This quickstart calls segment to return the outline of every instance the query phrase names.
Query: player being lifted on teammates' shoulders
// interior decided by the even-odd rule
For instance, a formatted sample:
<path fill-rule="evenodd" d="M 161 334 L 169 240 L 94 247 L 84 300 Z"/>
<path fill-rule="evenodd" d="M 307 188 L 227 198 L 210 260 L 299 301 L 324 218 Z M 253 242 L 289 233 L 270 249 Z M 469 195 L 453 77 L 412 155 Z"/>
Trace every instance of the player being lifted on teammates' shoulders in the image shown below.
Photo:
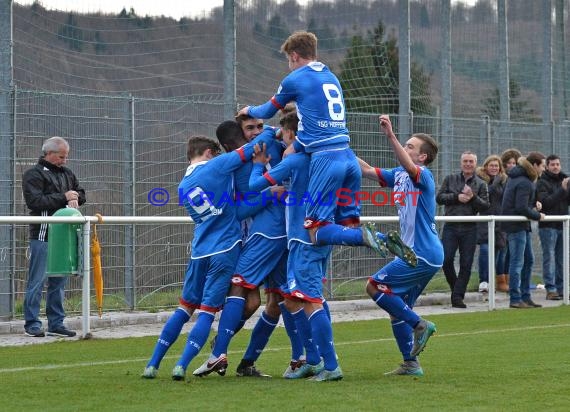
<path fill-rule="evenodd" d="M 269 101 L 259 106 L 248 106 L 241 109 L 237 114 L 247 114 L 256 118 L 267 119 L 272 117 L 290 102 L 295 102 L 299 119 L 297 139 L 293 146 L 296 152 L 306 152 L 311 156 L 308 192 L 317 201 L 307 202 L 304 225 L 309 232 L 312 243 L 316 245 L 328 245 L 339 244 L 355 246 L 366 245 L 378 252 L 381 256 L 385 256 L 383 239 L 379 240 L 366 226 L 359 228 L 360 220 L 360 206 L 355 194 L 360 191 L 361 173 L 357 158 L 349 146 L 349 134 L 346 124 L 344 99 L 341 86 L 337 78 L 327 66 L 317 60 L 317 38 L 312 32 L 298 31 L 288 37 L 281 47 L 281 51 L 286 55 L 291 73 L 282 80 L 277 92 Z M 339 205 L 336 196 L 340 189 L 352 199 Z M 409 263 L 413 265 L 415 257 L 410 257 Z"/>

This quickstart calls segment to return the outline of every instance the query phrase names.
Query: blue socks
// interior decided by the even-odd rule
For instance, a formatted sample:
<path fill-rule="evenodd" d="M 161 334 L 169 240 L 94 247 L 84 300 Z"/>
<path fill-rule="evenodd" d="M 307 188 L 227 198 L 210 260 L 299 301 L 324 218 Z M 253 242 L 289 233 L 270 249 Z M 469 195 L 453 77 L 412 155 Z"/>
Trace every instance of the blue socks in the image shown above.
<path fill-rule="evenodd" d="M 413 346 L 413 328 L 405 322 L 401 320 L 392 320 L 391 322 L 393 333 L 399 349 L 402 354 L 404 360 L 416 360 L 416 357 L 409 356 Z"/>
<path fill-rule="evenodd" d="M 273 331 L 277 325 L 279 318 L 272 318 L 264 311 L 252 331 L 249 344 L 243 357 L 243 359 L 254 361 L 256 361 L 265 347 Z"/>
<path fill-rule="evenodd" d="M 363 241 L 362 230 L 359 228 L 352 228 L 336 224 L 329 224 L 318 228 L 316 235 L 316 244 L 320 246 L 325 245 L 338 245 L 361 246 L 363 245 Z"/>
<path fill-rule="evenodd" d="M 329 306 L 327 301 L 323 299 L 322 305 L 329 319 L 332 323 L 332 319 Z"/>
<path fill-rule="evenodd" d="M 200 312 L 198 316 L 195 324 L 188 336 L 188 339 L 186 345 L 182 354 L 176 365 L 181 366 L 185 370 L 189 364 L 200 351 L 203 346 L 206 342 L 210 332 L 210 329 L 214 319 L 214 313 L 208 312 Z"/>
<path fill-rule="evenodd" d="M 306 359 L 309 364 L 314 365 L 320 363 L 320 357 L 318 349 L 312 337 L 312 331 L 311 324 L 309 321 L 303 308 L 300 309 L 300 310 L 292 314 L 300 334 L 306 353 Z"/>
<path fill-rule="evenodd" d="M 338 365 L 333 339 L 332 325 L 324 310 L 320 309 L 312 313 L 309 318 L 313 340 L 316 344 L 320 353 L 320 354 L 324 361 L 325 369 L 329 371 L 336 369 Z"/>
<path fill-rule="evenodd" d="M 291 360 L 299 360 L 304 353 L 303 341 L 298 327 L 295 320 L 294 315 L 289 312 L 286 308 L 284 302 L 280 302 L 279 305 L 281 312 L 282 317 L 286 331 L 289 337 L 291 344 Z"/>
<path fill-rule="evenodd" d="M 220 319 L 218 327 L 218 333 L 214 347 L 212 351 L 212 355 L 217 358 L 223 353 L 227 355 L 227 350 L 230 342 L 238 329 L 242 316 L 245 303 L 245 298 L 234 296 L 229 296 L 226 300 Z"/>
<path fill-rule="evenodd" d="M 394 318 L 401 320 L 407 323 L 410 327 L 414 328 L 420 320 L 419 316 L 409 308 L 409 306 L 397 295 L 379 292 L 374 295 L 373 300 L 377 305 L 388 313 Z"/>
<path fill-rule="evenodd" d="M 180 308 L 177 308 L 167 321 L 162 330 L 154 350 L 152 356 L 147 365 L 147 367 L 153 366 L 158 369 L 161 361 L 173 343 L 174 344 L 181 332 L 183 325 L 190 319 L 190 315 L 184 310 Z"/>

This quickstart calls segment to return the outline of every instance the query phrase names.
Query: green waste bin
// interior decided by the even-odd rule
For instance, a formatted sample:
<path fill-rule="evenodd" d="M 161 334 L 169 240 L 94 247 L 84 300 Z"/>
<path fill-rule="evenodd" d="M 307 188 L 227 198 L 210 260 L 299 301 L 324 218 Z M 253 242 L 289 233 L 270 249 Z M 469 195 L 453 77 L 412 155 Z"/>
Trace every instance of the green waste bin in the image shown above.
<path fill-rule="evenodd" d="M 82 265 L 79 258 L 80 253 L 79 249 L 80 245 L 78 239 L 81 238 L 81 223 L 50 223 L 48 226 L 48 245 L 47 268 L 46 275 L 49 277 L 56 277 L 77 275 L 82 274 L 80 270 Z M 64 208 L 55 212 L 53 216 L 83 216 L 76 208 Z"/>

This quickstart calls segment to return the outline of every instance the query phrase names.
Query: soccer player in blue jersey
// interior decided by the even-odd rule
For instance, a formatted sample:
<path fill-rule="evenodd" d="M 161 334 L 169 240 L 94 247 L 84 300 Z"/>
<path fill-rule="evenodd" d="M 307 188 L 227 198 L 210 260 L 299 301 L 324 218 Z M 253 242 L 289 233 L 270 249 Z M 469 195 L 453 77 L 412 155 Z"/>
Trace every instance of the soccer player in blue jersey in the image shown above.
<path fill-rule="evenodd" d="M 271 118 L 289 102 L 295 102 L 299 119 L 297 139 L 294 145 L 295 151 L 302 151 L 311 154 L 310 175 L 308 193 L 313 197 L 313 201 L 307 203 L 304 227 L 309 230 L 312 243 L 318 245 L 342 244 L 347 245 L 364 245 L 372 248 L 383 256 L 382 244 L 370 232 L 366 227 L 350 229 L 346 227 L 359 225 L 360 206 L 355 197 L 360 188 L 361 178 L 361 171 L 356 157 L 349 146 L 349 134 L 346 125 L 344 99 L 339 81 L 326 65 L 317 61 L 317 37 L 312 33 L 301 30 L 292 34 L 281 46 L 281 51 L 287 56 L 290 74 L 283 79 L 276 94 L 265 104 L 258 106 L 246 106 L 237 113 L 263 119 Z M 337 206 L 336 197 L 339 189 L 351 196 L 351 200 L 342 206 Z"/>
<path fill-rule="evenodd" d="M 280 182 L 288 182 L 288 197 L 285 201 L 287 217 L 287 231 L 289 251 L 287 266 L 287 283 L 284 288 L 286 293 L 285 306 L 292 314 L 306 351 L 306 362 L 295 368 L 289 367 L 283 377 L 291 379 L 310 377 L 317 381 L 330 381 L 343 379 L 343 373 L 338 363 L 333 341 L 333 334 L 329 316 L 324 306 L 322 283 L 328 257 L 331 251 L 331 246 L 314 246 L 302 223 L 305 217 L 305 208 L 300 199 L 306 191 L 309 176 L 310 156 L 305 153 L 296 153 L 289 156 L 276 166 L 265 172 L 264 164 L 269 160 L 265 148 L 256 147 L 256 154 L 254 158 L 254 166 L 250 180 L 250 190 L 260 190 Z M 283 127 L 283 139 L 294 141 L 294 130 L 290 127 Z M 293 112 L 284 117 L 285 123 L 287 116 L 294 116 Z"/>
<path fill-rule="evenodd" d="M 414 303 L 436 272 L 443 266 L 443 248 L 438 236 L 435 223 L 436 203 L 435 198 L 436 188 L 433 176 L 427 166 L 433 162 L 438 152 L 437 144 L 431 136 L 424 134 L 415 134 L 402 146 L 393 132 L 391 121 L 387 115 L 381 115 L 380 124 L 389 141 L 401 166 L 391 169 L 374 168 L 362 161 L 363 176 L 378 181 L 381 186 L 391 187 L 397 192 L 405 193 L 406 197 L 397 200 L 400 228 L 403 241 L 412 248 L 417 256 L 417 266 L 411 267 L 399 258 L 394 259 L 370 278 L 367 284 L 366 291 L 376 304 L 390 314 L 393 333 L 403 357 L 402 365 L 386 375 L 406 375 L 423 376 L 423 371 L 417 358 L 436 329 L 434 324 L 419 317 L 413 310 Z"/>
<path fill-rule="evenodd" d="M 241 241 L 238 208 L 233 200 L 234 192 L 234 179 L 233 172 L 250 159 L 253 153 L 253 142 L 230 153 L 220 155 L 222 149 L 215 140 L 204 136 L 194 136 L 189 139 L 187 154 L 190 164 L 179 186 L 179 193 L 186 210 L 195 223 L 194 236 L 192 243 L 192 253 L 187 268 L 179 306 L 164 326 L 153 353 L 142 376 L 151 379 L 156 377 L 161 360 L 179 335 L 183 326 L 197 309 L 200 311 L 195 324 L 189 334 L 187 343 L 181 359 L 174 369 L 172 375 L 173 379 L 180 380 L 184 378 L 186 365 L 196 356 L 207 339 L 215 313 L 222 307 L 239 254 Z"/>
<path fill-rule="evenodd" d="M 281 295 L 276 286 L 281 282 L 280 277 L 285 277 L 285 262 L 284 258 L 276 265 L 274 257 L 264 268 L 265 273 L 272 271 L 264 281 L 265 291 L 267 296 L 265 309 L 252 332 L 249 345 L 237 369 L 237 375 L 245 377 L 269 377 L 256 368 L 254 364 L 266 345 L 280 315 L 282 315 L 285 328 L 291 341 L 292 349 L 294 353 L 302 352 L 302 343 L 296 331 L 294 321 L 289 313 L 284 309 Z M 236 191 L 236 196 L 246 194 L 248 199 L 241 199 L 246 204 L 251 205 L 249 217 L 241 222 L 244 244 L 249 239 L 253 239 L 259 242 L 260 238 L 265 231 L 263 220 L 271 219 L 271 213 L 263 213 L 252 228 L 253 218 L 261 210 L 258 206 L 272 206 L 274 196 L 267 193 L 252 199 L 252 193 L 249 189 L 249 180 L 252 164 L 248 162 L 235 171 Z M 231 151 L 236 149 L 258 135 L 264 130 L 263 121 L 242 115 L 236 117 L 236 121 L 226 121 L 221 123 L 216 130 L 216 136 L 226 151 Z M 248 291 L 241 319 L 233 332 L 234 336 L 260 306 L 259 287 L 241 289 L 242 292 Z M 225 310 L 222 316 L 220 327 L 227 332 L 228 328 L 225 324 L 228 320 L 234 322 L 235 313 L 239 313 L 240 307 L 234 308 L 230 316 L 231 304 L 229 310 Z M 268 230 L 272 232 L 280 230 L 284 231 L 284 219 L 283 215 L 267 225 L 278 225 Z M 226 352 L 225 345 L 230 343 L 222 341 L 215 352 L 220 354 Z M 216 362 L 218 374 L 223 368 L 224 362 Z M 283 187 L 273 187 L 269 190 L 278 194 Z M 210 345 L 213 351 L 217 340 L 217 334 L 212 340 Z M 277 144 L 275 158 L 280 157 L 281 148 Z M 248 246 L 246 254 L 255 253 L 254 248 Z M 268 238 L 263 244 L 276 244 Z M 253 268 L 245 268 L 249 273 Z M 256 265 L 256 258 L 252 261 Z"/>
<path fill-rule="evenodd" d="M 286 278 L 287 247 L 285 225 L 285 206 L 277 200 L 277 196 L 268 190 L 261 193 L 261 201 L 264 207 L 252 217 L 249 233 L 239 257 L 235 272 L 231 279 L 232 284 L 219 323 L 218 332 L 211 355 L 201 366 L 194 371 L 195 376 L 204 376 L 214 371 L 218 372 L 227 368 L 227 351 L 230 341 L 240 325 L 249 291 L 254 290 L 264 283 L 267 296 L 266 307 L 252 333 L 252 339 L 244 357 L 238 366 L 237 376 L 269 377 L 255 368 L 254 363 L 267 343 L 270 336 L 277 325 L 281 312 L 279 303 L 282 299 L 279 293 L 279 288 Z M 275 166 L 280 160 L 284 148 L 281 143 L 268 133 L 273 128 L 268 128 L 265 133 L 269 137 L 264 139 L 272 158 L 270 166 Z M 249 178 L 251 164 L 242 166 L 239 171 L 246 170 Z"/>

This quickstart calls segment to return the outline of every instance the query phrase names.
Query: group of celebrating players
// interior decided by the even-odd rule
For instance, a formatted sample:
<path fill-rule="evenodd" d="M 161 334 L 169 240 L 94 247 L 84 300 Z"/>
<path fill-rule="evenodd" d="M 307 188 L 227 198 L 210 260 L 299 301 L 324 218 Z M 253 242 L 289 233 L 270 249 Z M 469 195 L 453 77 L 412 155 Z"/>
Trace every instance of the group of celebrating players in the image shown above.
<path fill-rule="evenodd" d="M 323 293 L 323 280 L 332 245 L 368 246 L 385 258 L 388 250 L 396 257 L 368 280 L 366 291 L 378 306 L 390 314 L 394 336 L 403 358 L 403 364 L 387 374 L 423 376 L 418 356 L 436 329 L 434 324 L 419 317 L 412 309 L 417 298 L 443 263 L 443 250 L 435 228 L 435 185 L 433 176 L 427 167 L 437 156 L 438 146 L 428 134 L 414 134 L 402 147 L 395 135 L 388 115 L 380 116 L 380 127 L 386 135 L 401 166 L 393 169 L 374 168 L 355 156 L 350 148 L 342 91 L 339 81 L 327 66 L 317 60 L 317 37 L 310 32 L 300 31 L 292 34 L 281 46 L 281 51 L 286 55 L 291 73 L 283 79 L 276 94 L 264 105 L 243 107 L 234 120 L 222 122 L 216 130 L 217 140 L 202 135 L 189 138 L 187 154 L 190 163 L 178 190 L 185 195 L 182 201 L 195 224 L 194 236 L 179 306 L 165 324 L 142 376 L 151 379 L 156 377 L 162 359 L 194 312 L 198 314 L 183 351 L 172 372 L 173 380 L 184 380 L 188 365 L 206 344 L 216 312 L 222 310 L 210 357 L 192 373 L 197 377 L 215 372 L 224 376 L 228 367 L 227 353 L 231 339 L 260 305 L 259 288 L 263 283 L 267 296 L 265 308 L 253 330 L 248 347 L 237 369 L 237 376 L 266 377 L 255 365 L 281 316 L 291 342 L 292 360 L 282 376 L 287 379 L 307 378 L 314 381 L 335 381 L 343 378 L 334 344 L 330 314 Z M 359 193 L 362 176 L 404 194 L 397 202 L 401 232 L 380 233 L 373 225 L 360 225 L 360 208 L 358 199 L 340 204 L 333 202 L 288 203 L 259 201 L 244 203 L 223 201 L 229 195 L 237 199 L 243 193 L 255 191 L 261 199 L 268 191 L 277 197 L 297 193 L 333 195 L 343 187 L 351 194 Z M 279 110 L 281 115 L 279 128 L 265 127 L 260 119 L 271 119 Z"/>

